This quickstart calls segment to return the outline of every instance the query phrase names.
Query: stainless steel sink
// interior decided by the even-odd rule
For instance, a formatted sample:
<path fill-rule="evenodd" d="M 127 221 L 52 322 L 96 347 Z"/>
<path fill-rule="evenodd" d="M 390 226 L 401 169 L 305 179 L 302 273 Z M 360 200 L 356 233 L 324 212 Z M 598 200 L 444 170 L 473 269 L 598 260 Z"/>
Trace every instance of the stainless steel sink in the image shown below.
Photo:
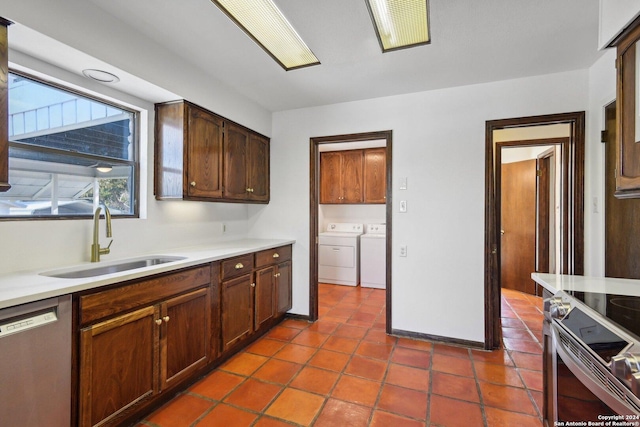
<path fill-rule="evenodd" d="M 43 276 L 59 278 L 82 278 L 93 277 L 120 272 L 158 265 L 185 259 L 185 257 L 171 256 L 155 256 L 151 257 L 124 261 L 105 265 L 86 267 L 70 270 L 61 270 L 41 273 Z"/>

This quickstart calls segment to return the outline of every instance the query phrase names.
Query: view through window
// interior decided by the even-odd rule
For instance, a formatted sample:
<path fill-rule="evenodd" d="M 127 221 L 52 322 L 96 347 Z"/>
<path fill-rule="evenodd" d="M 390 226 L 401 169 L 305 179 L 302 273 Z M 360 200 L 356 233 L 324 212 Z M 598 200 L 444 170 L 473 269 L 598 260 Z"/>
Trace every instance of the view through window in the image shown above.
<path fill-rule="evenodd" d="M 91 216 L 98 206 L 107 206 L 114 216 L 122 215 L 131 216 L 137 215 L 136 198 L 136 115 L 132 111 L 12 72 L 9 76 L 9 114 L 8 121 L 9 143 L 9 176 L 10 190 L 0 194 L 0 218 L 50 218 Z"/>

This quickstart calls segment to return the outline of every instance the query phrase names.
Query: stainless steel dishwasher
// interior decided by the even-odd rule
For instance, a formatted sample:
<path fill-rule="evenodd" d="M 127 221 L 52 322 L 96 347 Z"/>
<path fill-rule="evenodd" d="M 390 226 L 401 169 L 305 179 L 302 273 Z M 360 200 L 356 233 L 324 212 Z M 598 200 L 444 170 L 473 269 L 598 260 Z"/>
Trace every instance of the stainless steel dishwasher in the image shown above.
<path fill-rule="evenodd" d="M 67 295 L 0 310 L 0 425 L 14 427 L 31 426 L 70 427 L 71 398 L 71 296 Z"/>

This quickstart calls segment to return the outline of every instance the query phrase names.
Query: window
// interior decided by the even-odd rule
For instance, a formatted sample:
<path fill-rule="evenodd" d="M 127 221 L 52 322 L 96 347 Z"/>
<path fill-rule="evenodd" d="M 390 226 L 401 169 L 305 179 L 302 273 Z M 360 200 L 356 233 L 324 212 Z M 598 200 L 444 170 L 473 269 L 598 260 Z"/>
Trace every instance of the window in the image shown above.
<path fill-rule="evenodd" d="M 10 190 L 0 194 L 0 218 L 62 218 L 91 216 L 99 205 L 107 206 L 114 216 L 137 216 L 137 163 L 136 114 L 124 108 L 19 74 L 10 71 L 8 78 L 9 104 L 8 126 L 9 138 L 9 176 Z"/>

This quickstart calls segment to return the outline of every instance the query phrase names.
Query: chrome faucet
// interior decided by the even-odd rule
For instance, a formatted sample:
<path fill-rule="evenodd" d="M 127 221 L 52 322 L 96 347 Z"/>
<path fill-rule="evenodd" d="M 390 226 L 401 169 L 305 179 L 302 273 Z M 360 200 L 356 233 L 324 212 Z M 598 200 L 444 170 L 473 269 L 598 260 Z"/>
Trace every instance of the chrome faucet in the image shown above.
<path fill-rule="evenodd" d="M 99 221 L 100 217 L 101 207 L 97 207 L 94 214 L 93 220 L 94 224 L 93 229 L 93 242 L 91 246 L 91 262 L 100 262 L 100 255 L 105 255 L 110 253 L 110 247 L 113 241 L 112 239 L 106 248 L 100 248 L 99 239 Z M 110 211 L 105 204 L 106 236 L 110 238 L 112 237 L 111 217 Z"/>

